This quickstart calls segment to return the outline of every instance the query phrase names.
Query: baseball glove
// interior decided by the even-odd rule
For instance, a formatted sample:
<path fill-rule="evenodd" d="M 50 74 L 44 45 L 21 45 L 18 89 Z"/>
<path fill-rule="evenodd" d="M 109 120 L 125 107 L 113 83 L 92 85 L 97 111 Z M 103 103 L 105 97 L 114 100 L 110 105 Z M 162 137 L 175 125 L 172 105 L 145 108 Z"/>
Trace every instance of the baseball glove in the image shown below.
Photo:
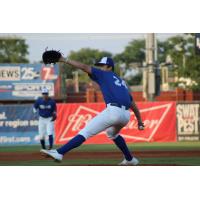
<path fill-rule="evenodd" d="M 53 50 L 48 50 L 50 51 L 45 51 L 42 56 L 43 61 L 45 64 L 49 64 L 58 62 L 62 55 L 59 51 Z"/>
<path fill-rule="evenodd" d="M 53 114 L 52 117 L 51 121 L 55 121 L 57 118 L 56 114 Z"/>

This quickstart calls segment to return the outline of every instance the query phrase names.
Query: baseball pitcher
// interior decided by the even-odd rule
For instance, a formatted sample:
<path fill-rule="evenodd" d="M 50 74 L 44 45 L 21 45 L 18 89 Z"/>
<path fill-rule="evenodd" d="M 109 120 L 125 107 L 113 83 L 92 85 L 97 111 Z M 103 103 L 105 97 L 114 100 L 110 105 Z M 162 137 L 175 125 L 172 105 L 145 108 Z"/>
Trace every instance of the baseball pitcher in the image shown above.
<path fill-rule="evenodd" d="M 112 59 L 108 57 L 104 57 L 96 64 L 99 68 L 94 67 L 75 61 L 67 59 L 64 59 L 60 53 L 56 51 L 46 51 L 43 55 L 43 61 L 46 63 L 57 62 L 63 62 L 83 71 L 89 75 L 89 77 L 99 85 L 104 98 L 106 104 L 106 108 L 99 114 L 92 119 L 77 135 L 66 144 L 55 150 L 43 150 L 42 152 L 48 155 L 54 159 L 58 161 L 62 160 L 64 155 L 71 150 L 79 146 L 83 143 L 89 138 L 105 130 L 106 130 L 108 136 L 122 152 L 124 156 L 124 160 L 119 165 L 138 165 L 139 162 L 138 159 L 133 156 L 129 150 L 124 139 L 120 134 L 120 130 L 129 122 L 130 118 L 130 114 L 129 109 L 133 111 L 138 121 L 138 130 L 144 130 L 144 125 L 141 118 L 140 113 L 132 97 L 124 80 L 121 79 L 114 71 L 115 67 Z"/>
<path fill-rule="evenodd" d="M 33 108 L 33 112 L 36 113 L 37 113 L 38 110 L 39 118 L 39 123 L 38 127 L 40 140 L 41 146 L 43 150 L 46 149 L 45 140 L 45 136 L 47 133 L 49 140 L 49 150 L 53 148 L 53 144 L 54 126 L 54 122 L 56 119 L 56 102 L 52 99 L 49 97 L 49 93 L 47 88 L 43 88 L 42 91 L 42 98 L 38 98 L 34 104 Z"/>

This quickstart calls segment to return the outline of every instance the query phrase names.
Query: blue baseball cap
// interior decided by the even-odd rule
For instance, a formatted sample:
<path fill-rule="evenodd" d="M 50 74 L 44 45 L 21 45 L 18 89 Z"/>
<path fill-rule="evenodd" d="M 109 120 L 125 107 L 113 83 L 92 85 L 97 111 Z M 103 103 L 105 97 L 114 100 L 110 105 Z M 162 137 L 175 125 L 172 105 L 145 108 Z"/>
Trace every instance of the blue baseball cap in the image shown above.
<path fill-rule="evenodd" d="M 98 62 L 94 64 L 97 66 L 107 65 L 113 68 L 111 69 L 114 69 L 114 62 L 112 58 L 108 57 L 104 57 Z"/>

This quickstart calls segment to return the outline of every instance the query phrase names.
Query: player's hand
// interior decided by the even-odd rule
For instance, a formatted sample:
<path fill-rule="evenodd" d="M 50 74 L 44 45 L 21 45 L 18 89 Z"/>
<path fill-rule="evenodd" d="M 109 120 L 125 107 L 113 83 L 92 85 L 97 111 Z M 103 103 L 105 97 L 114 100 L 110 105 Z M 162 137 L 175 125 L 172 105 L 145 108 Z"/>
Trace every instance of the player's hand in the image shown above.
<path fill-rule="evenodd" d="M 56 114 L 55 113 L 52 117 L 51 121 L 55 121 L 57 118 Z"/>
<path fill-rule="evenodd" d="M 145 127 L 143 122 L 138 122 L 138 130 L 144 130 Z"/>
<path fill-rule="evenodd" d="M 61 56 L 58 61 L 59 62 L 65 62 L 69 59 L 66 59 L 62 56 Z"/>

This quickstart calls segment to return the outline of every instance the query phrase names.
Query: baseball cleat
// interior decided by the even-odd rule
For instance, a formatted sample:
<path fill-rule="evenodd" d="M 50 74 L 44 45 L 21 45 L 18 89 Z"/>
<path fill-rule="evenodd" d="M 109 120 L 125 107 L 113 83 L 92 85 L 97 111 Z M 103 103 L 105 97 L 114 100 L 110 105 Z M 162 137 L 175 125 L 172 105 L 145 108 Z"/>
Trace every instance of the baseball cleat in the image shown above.
<path fill-rule="evenodd" d="M 139 160 L 137 158 L 133 157 L 131 161 L 129 161 L 125 159 L 118 165 L 122 166 L 135 166 L 139 164 Z"/>
<path fill-rule="evenodd" d="M 50 156 L 46 154 L 47 149 L 46 151 L 46 149 L 42 149 L 41 148 L 40 153 L 47 158 L 50 157 Z"/>
<path fill-rule="evenodd" d="M 52 150 L 41 150 L 41 153 L 43 153 L 49 156 L 55 160 L 56 161 L 62 161 L 63 155 L 58 153 L 56 149 Z"/>
<path fill-rule="evenodd" d="M 41 148 L 40 153 L 44 153 L 42 152 L 46 151 L 46 149 L 42 149 Z"/>

